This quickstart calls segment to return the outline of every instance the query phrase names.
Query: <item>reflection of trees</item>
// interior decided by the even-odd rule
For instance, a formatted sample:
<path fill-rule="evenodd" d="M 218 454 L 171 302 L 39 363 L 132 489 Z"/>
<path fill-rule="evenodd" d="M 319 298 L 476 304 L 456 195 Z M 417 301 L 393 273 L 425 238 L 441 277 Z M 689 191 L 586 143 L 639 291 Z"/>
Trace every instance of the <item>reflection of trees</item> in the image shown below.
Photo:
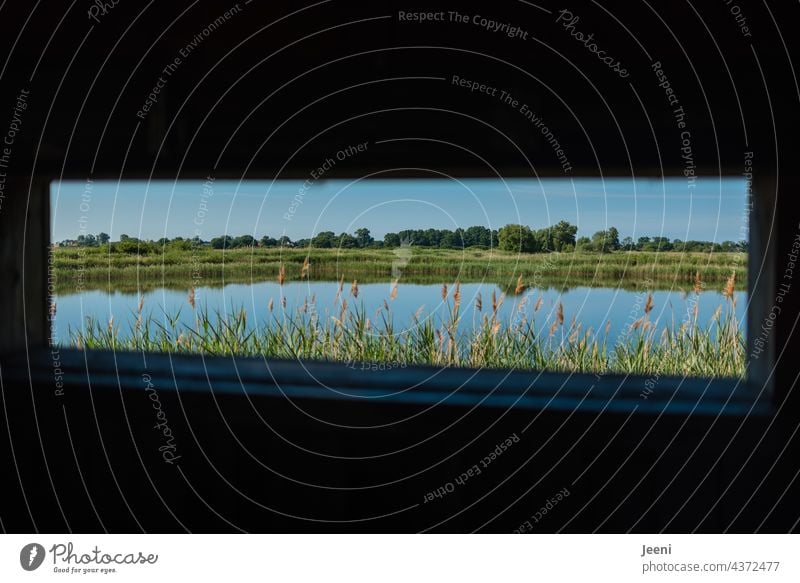
<path fill-rule="evenodd" d="M 690 283 L 679 287 L 668 281 L 663 282 L 653 281 L 646 288 L 638 280 L 622 281 L 615 279 L 603 279 L 587 277 L 570 277 L 565 281 L 564 275 L 553 277 L 540 277 L 537 281 L 537 285 L 524 284 L 517 294 L 517 279 L 472 276 L 468 275 L 458 278 L 461 283 L 482 283 L 495 285 L 509 297 L 522 296 L 532 289 L 547 291 L 565 292 L 578 287 L 605 288 L 617 288 L 629 291 L 637 291 L 642 289 L 684 291 L 688 293 L 692 288 Z M 82 281 L 82 292 L 97 291 L 136 295 L 159 289 L 185 291 L 193 283 L 185 277 L 172 278 L 132 279 Z M 197 287 L 220 289 L 227 285 L 256 284 L 276 281 L 272 276 L 252 277 L 248 274 L 244 275 L 225 276 L 224 280 L 220 278 L 204 278 L 197 283 Z M 444 283 L 452 284 L 453 278 L 437 274 L 423 274 L 421 275 L 404 275 L 402 285 L 411 284 L 440 286 Z M 391 277 L 359 273 L 357 278 L 359 285 L 377 283 L 390 285 L 393 281 Z M 77 293 L 75 283 L 70 280 L 57 282 L 54 293 L 61 296 L 69 296 Z M 311 277 L 311 282 L 338 282 L 339 278 L 332 276 Z M 299 277 L 291 277 L 287 274 L 286 283 L 298 282 L 307 285 L 308 281 Z"/>

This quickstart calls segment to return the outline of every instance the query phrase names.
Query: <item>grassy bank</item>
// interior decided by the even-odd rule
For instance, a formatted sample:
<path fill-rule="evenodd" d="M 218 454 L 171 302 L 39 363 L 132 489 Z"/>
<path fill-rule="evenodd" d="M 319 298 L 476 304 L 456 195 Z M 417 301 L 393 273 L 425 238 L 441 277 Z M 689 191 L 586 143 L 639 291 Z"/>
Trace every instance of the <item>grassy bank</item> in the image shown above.
<path fill-rule="evenodd" d="M 202 248 L 181 251 L 173 249 L 166 253 L 142 255 L 117 253 L 110 254 L 103 248 L 65 248 L 55 249 L 53 259 L 57 285 L 63 288 L 106 281 L 171 282 L 184 288 L 223 281 L 247 282 L 275 277 L 283 265 L 287 280 L 300 279 L 304 261 L 309 260 L 308 276 L 314 279 L 349 279 L 387 281 L 399 272 L 410 281 L 440 283 L 443 277 L 465 281 L 491 280 L 496 282 L 515 281 L 521 275 L 527 285 L 610 285 L 650 281 L 662 287 L 693 282 L 698 271 L 706 282 L 723 282 L 734 271 L 738 282 L 746 281 L 746 256 L 739 253 L 640 252 L 515 254 L 494 250 L 469 249 L 461 250 L 414 248 L 403 257 L 391 249 L 297 249 L 265 248 L 222 250 Z"/>
<path fill-rule="evenodd" d="M 457 327 L 467 306 L 462 306 L 460 287 L 442 288 L 441 295 L 448 308 L 447 316 L 437 320 L 415 316 L 415 324 L 403 331 L 395 329 L 391 296 L 377 314 L 368 314 L 359 300 L 358 285 L 346 288 L 341 284 L 335 300 L 339 313 L 331 318 L 320 317 L 312 295 L 300 309 L 292 310 L 270 300 L 268 320 L 248 324 L 246 311 L 230 314 L 211 314 L 197 307 L 190 291 L 185 309 L 194 311 L 193 326 L 180 325 L 178 314 L 157 318 L 147 317 L 141 301 L 132 322 L 89 322 L 83 331 L 71 332 L 69 344 L 84 349 L 114 349 L 203 353 L 213 355 L 234 354 L 299 359 L 314 359 L 364 363 L 369 370 L 414 364 L 608 373 L 742 377 L 745 365 L 745 342 L 734 313 L 734 277 L 724 286 L 724 302 L 709 322 L 699 322 L 697 313 L 674 326 L 657 330 L 649 318 L 654 304 L 649 296 L 639 319 L 628 326 L 618 340 L 611 342 L 606 331 L 585 330 L 558 306 L 552 325 L 543 334 L 536 322 L 542 302 L 496 295 L 489 298 L 477 298 L 473 307 L 480 321 L 466 333 Z M 514 302 L 513 311 L 503 320 L 497 314 L 503 302 Z M 129 327 L 128 334 L 120 335 L 120 325 Z M 700 295 L 699 281 L 694 293 Z"/>

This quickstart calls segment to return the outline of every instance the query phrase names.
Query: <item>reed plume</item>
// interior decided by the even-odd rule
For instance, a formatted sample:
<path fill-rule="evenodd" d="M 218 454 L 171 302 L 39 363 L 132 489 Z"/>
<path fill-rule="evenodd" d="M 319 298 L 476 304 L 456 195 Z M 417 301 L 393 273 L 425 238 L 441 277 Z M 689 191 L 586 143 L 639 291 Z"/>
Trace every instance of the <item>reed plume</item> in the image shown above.
<path fill-rule="evenodd" d="M 572 325 L 570 329 L 571 329 L 571 332 L 568 338 L 569 343 L 574 343 L 577 339 L 579 335 L 580 331 L 580 325 L 576 326 Z"/>
<path fill-rule="evenodd" d="M 735 282 L 736 274 L 734 270 L 731 275 L 727 280 L 726 284 L 723 290 L 723 294 L 728 300 L 734 301 Z"/>

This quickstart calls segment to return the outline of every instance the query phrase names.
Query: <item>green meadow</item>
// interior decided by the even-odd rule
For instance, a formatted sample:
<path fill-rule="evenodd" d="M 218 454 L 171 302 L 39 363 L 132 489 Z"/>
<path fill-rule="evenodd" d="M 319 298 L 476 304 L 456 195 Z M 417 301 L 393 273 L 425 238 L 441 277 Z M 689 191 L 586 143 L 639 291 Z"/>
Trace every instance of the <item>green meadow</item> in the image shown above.
<path fill-rule="evenodd" d="M 463 250 L 415 248 L 407 259 L 391 249 L 241 248 L 225 250 L 202 247 L 187 249 L 164 248 L 164 252 L 150 252 L 146 254 L 110 253 L 107 246 L 95 247 L 61 247 L 53 250 L 53 264 L 60 287 L 74 286 L 76 281 L 86 284 L 104 282 L 157 284 L 166 283 L 186 288 L 196 284 L 213 285 L 217 282 L 243 282 L 269 279 L 277 276 L 282 266 L 287 280 L 300 279 L 302 275 L 317 279 L 376 281 L 388 281 L 401 275 L 407 281 L 438 283 L 449 280 L 476 281 L 484 279 L 497 282 L 514 281 L 521 276 L 527 285 L 583 285 L 636 287 L 647 281 L 660 287 L 691 284 L 697 274 L 707 283 L 723 283 L 735 272 L 738 288 L 746 281 L 746 254 L 733 252 L 630 252 L 512 253 L 495 249 L 467 249 Z"/>

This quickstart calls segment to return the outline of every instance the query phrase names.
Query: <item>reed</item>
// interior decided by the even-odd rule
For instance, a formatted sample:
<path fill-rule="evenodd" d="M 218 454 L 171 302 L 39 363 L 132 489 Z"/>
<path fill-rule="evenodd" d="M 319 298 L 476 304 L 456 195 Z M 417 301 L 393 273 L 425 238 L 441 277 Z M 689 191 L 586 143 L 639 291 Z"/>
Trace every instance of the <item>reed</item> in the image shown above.
<path fill-rule="evenodd" d="M 58 280 L 68 286 L 77 279 L 83 285 L 88 282 L 129 281 L 184 281 L 192 277 L 210 281 L 223 279 L 264 280 L 276 278 L 287 281 L 332 277 L 336 279 L 345 272 L 365 283 L 369 276 L 387 281 L 394 276 L 392 266 L 397 256 L 389 249 L 340 249 L 266 248 L 219 250 L 204 248 L 180 250 L 172 249 L 163 253 L 138 254 L 110 253 L 100 248 L 63 248 L 54 249 L 54 267 Z M 421 248 L 415 249 L 403 271 L 404 280 L 411 277 L 443 280 L 441 276 L 458 274 L 462 279 L 473 278 L 508 279 L 512 290 L 529 285 L 539 286 L 550 281 L 563 281 L 565 276 L 588 283 L 650 280 L 667 284 L 692 284 L 698 272 L 706 283 L 723 283 L 735 271 L 737 288 L 741 288 L 746 276 L 746 261 L 740 253 L 645 252 L 516 254 L 492 249 L 469 249 L 462 250 Z"/>
<path fill-rule="evenodd" d="M 144 314 L 141 303 L 125 335 L 120 335 L 120 323 L 112 318 L 106 323 L 89 319 L 81 330 L 70 330 L 68 344 L 83 349 L 101 349 L 197 353 L 356 362 L 397 362 L 421 365 L 530 369 L 570 372 L 721 377 L 742 377 L 746 367 L 745 337 L 736 318 L 733 289 L 736 280 L 731 275 L 723 288 L 723 303 L 708 323 L 699 322 L 696 313 L 679 324 L 661 326 L 653 320 L 653 295 L 648 296 L 642 317 L 627 327 L 617 339 L 609 338 L 610 321 L 602 331 L 584 330 L 573 315 L 568 325 L 563 305 L 558 305 L 551 322 L 536 323 L 542 297 L 531 306 L 524 297 L 517 301 L 506 319 L 501 319 L 497 311 L 507 296 L 491 296 L 491 313 L 484 313 L 480 295 L 472 306 L 462 306 L 460 284 L 456 283 L 451 293 L 444 285 L 440 293 L 445 309 L 436 315 L 423 317 L 424 306 L 415 313 L 412 326 L 399 331 L 395 325 L 391 302 L 385 301 L 374 315 L 367 314 L 363 302 L 358 303 L 358 284 L 354 280 L 349 295 L 351 303 L 341 293 L 345 280 L 341 280 L 334 304 L 336 315 L 322 314 L 316 307 L 316 297 L 308 298 L 301 307 L 287 309 L 285 295 L 278 306 L 270 298 L 267 319 L 251 323 L 244 308 L 225 313 L 211 312 L 196 304 L 192 292 L 186 305 L 193 313 L 194 325 L 181 324 L 180 313 Z M 459 326 L 465 310 L 471 309 L 475 324 L 467 329 Z M 390 294 L 396 296 L 399 286 L 395 283 Z"/>

